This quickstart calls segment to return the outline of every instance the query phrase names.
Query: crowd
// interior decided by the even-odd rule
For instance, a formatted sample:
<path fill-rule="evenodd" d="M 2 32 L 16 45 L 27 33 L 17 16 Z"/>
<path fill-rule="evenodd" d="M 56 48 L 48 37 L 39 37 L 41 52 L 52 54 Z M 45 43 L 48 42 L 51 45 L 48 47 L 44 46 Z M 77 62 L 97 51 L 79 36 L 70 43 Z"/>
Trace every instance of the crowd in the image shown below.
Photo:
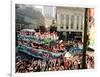
<path fill-rule="evenodd" d="M 94 57 L 92 56 L 93 57 L 87 56 L 86 57 L 87 61 L 86 59 L 87 68 L 89 68 L 87 69 L 94 68 Z"/>
<path fill-rule="evenodd" d="M 80 45 L 79 44 L 83 45 L 78 41 L 67 41 L 65 42 L 61 40 L 62 41 L 51 43 L 50 46 L 43 44 L 34 43 L 29 41 L 19 40 L 17 40 L 17 45 L 24 45 L 28 47 L 32 47 L 33 48 L 46 50 L 54 52 L 62 52 L 66 50 L 69 51 L 70 48 L 74 47 L 79 48 Z M 80 50 L 82 48 L 81 46 Z"/>
<path fill-rule="evenodd" d="M 29 38 L 26 40 L 24 40 L 24 38 L 21 40 L 17 40 L 17 45 L 19 45 L 19 44 L 28 46 L 38 49 L 42 49 L 55 52 L 63 51 L 67 50 L 68 52 L 70 48 L 75 47 L 79 48 L 80 46 L 81 44 L 82 46 L 82 42 L 81 41 L 71 40 L 64 41 L 62 40 L 58 40 L 59 37 L 57 36 L 57 32 L 54 31 L 50 33 L 51 32 L 39 32 L 41 31 L 35 32 L 26 32 L 28 31 L 24 32 L 26 31 L 20 31 L 22 32 L 17 32 L 17 36 L 18 34 L 23 35 L 24 35 L 24 37 L 28 35 L 29 36 L 35 37 L 37 39 L 34 40 L 35 39 L 31 39 L 34 41 L 26 41 L 30 39 Z M 42 44 L 38 44 L 42 41 L 42 42 L 46 42 L 45 43 L 41 45 Z M 38 43 L 33 43 L 37 40 L 38 40 Z M 48 41 L 49 45 L 46 44 Z M 21 37 L 20 35 L 19 39 Z M 53 44 L 51 43 L 54 42 Z M 53 41 L 50 41 L 51 40 Z"/>
<path fill-rule="evenodd" d="M 78 54 L 74 55 L 69 58 L 64 57 L 64 55 L 58 58 L 55 58 L 51 57 L 48 59 L 43 60 L 41 59 L 36 59 L 34 56 L 34 58 L 30 60 L 25 58 L 21 58 L 23 57 L 19 55 L 17 56 L 16 57 L 16 72 L 20 73 L 33 72 L 51 71 L 55 71 L 70 70 L 81 69 L 82 67 L 82 54 Z M 51 32 L 43 32 L 45 33 L 39 32 L 29 32 L 23 33 L 25 32 L 20 32 L 19 34 L 27 36 L 25 35 L 33 35 L 39 40 L 45 39 L 52 38 L 53 42 L 50 42 L 50 45 L 35 43 L 31 41 L 19 40 L 16 41 L 16 44 L 19 45 L 23 45 L 28 47 L 32 47 L 34 49 L 41 49 L 53 52 L 60 52 L 69 51 L 71 47 L 72 48 L 73 47 L 82 49 L 82 43 L 81 41 L 71 40 L 64 41 L 62 40 L 58 41 L 57 38 L 58 40 L 57 35 L 57 33 L 55 32 L 49 33 Z M 94 57 L 92 56 L 87 55 L 86 58 L 86 65 L 87 69 L 95 68 L 94 67 Z"/>
<path fill-rule="evenodd" d="M 21 32 L 17 32 L 17 34 L 24 35 L 25 36 L 29 36 L 27 35 L 32 36 L 33 36 L 38 40 L 49 39 L 54 41 L 58 39 L 57 32 L 53 31 L 54 32 L 45 32 L 38 31 L 36 32 L 37 31 L 33 32 L 25 31 L 27 32 L 23 31 L 19 31 Z"/>
<path fill-rule="evenodd" d="M 67 50 L 68 52 L 69 50 L 69 49 L 73 47 L 82 49 L 82 42 L 77 40 L 68 40 L 65 42 L 65 46 Z"/>
<path fill-rule="evenodd" d="M 23 58 L 22 58 L 19 56 L 16 57 L 16 72 L 21 73 L 32 72 L 36 72 L 51 71 L 57 71 L 68 70 L 72 70 L 81 69 L 82 67 L 82 55 L 76 55 L 70 58 L 64 58 L 66 57 L 60 58 L 55 58 L 57 59 L 50 58 L 49 60 L 45 60 L 37 59 L 34 58 L 30 60 Z M 92 56 L 87 55 L 86 58 L 86 63 L 87 69 L 91 69 L 94 68 L 94 57 Z"/>
<path fill-rule="evenodd" d="M 64 51 L 65 50 L 64 43 L 63 42 L 54 44 L 55 45 L 50 45 L 50 46 L 42 44 L 35 43 L 27 41 L 19 40 L 17 41 L 17 45 L 23 45 L 28 47 L 32 47 L 34 50 L 34 48 L 37 49 L 41 49 L 53 52 L 57 52 Z"/>

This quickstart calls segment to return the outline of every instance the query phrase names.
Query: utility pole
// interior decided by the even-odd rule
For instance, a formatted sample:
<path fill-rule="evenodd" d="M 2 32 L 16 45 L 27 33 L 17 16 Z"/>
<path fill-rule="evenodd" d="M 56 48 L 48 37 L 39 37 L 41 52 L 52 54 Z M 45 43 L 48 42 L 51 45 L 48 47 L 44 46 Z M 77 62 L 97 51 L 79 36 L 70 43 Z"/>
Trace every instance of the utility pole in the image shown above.
<path fill-rule="evenodd" d="M 82 65 L 82 69 L 86 69 L 86 56 L 87 44 L 87 34 L 88 22 L 88 13 L 87 15 L 88 11 L 88 8 L 85 8 L 85 12 L 84 17 L 85 15 L 84 20 L 84 31 L 83 44 L 83 54 Z"/>

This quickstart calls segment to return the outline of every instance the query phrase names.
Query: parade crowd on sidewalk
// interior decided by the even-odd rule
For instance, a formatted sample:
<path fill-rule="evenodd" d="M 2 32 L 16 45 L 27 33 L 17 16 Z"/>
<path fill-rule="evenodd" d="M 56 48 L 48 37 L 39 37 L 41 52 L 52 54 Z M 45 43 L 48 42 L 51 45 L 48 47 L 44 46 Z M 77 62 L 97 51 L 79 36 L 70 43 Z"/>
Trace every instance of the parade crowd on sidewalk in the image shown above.
<path fill-rule="evenodd" d="M 77 70 L 82 68 L 82 55 L 75 55 L 77 56 L 73 56 L 73 57 L 69 59 L 65 58 L 52 59 L 51 57 L 49 60 L 44 60 L 38 59 L 37 61 L 34 57 L 32 60 L 24 59 L 19 56 L 17 56 L 16 61 L 16 72 L 21 73 L 32 72 L 36 72 L 51 71 L 56 71 L 71 70 Z M 94 67 L 94 57 L 92 56 L 87 55 L 86 58 L 86 65 L 87 69 L 93 69 Z"/>
<path fill-rule="evenodd" d="M 34 56 L 31 60 L 24 58 L 23 58 L 19 55 L 16 56 L 16 72 L 20 73 L 33 72 L 51 71 L 56 71 L 69 70 L 73 70 L 82 69 L 82 54 L 77 54 L 75 55 L 74 55 L 68 58 L 64 57 L 64 55 L 60 57 L 57 58 L 49 57 L 49 59 L 38 59 L 40 58 L 36 59 Z M 51 32 L 33 32 L 35 33 L 29 32 L 19 32 L 21 33 L 17 33 L 24 36 L 32 35 L 30 36 L 35 36 L 36 40 L 43 41 L 45 41 L 44 44 L 41 44 L 33 42 L 33 39 L 32 41 L 21 39 L 16 41 L 16 44 L 21 46 L 21 45 L 25 46 L 30 47 L 33 49 L 32 52 L 34 49 L 38 49 L 36 50 L 40 49 L 55 53 L 59 54 L 57 53 L 61 52 L 63 53 L 65 51 L 69 52 L 70 50 L 70 48 L 79 48 L 81 49 L 82 42 L 77 40 L 68 40 L 64 41 L 62 40 L 58 40 L 57 33 L 55 32 L 49 33 Z M 90 69 L 94 68 L 94 58 L 93 56 L 87 55 L 86 58 L 86 65 L 87 69 Z M 52 41 L 52 42 L 50 41 L 51 39 Z M 49 41 L 51 42 L 48 42 Z"/>

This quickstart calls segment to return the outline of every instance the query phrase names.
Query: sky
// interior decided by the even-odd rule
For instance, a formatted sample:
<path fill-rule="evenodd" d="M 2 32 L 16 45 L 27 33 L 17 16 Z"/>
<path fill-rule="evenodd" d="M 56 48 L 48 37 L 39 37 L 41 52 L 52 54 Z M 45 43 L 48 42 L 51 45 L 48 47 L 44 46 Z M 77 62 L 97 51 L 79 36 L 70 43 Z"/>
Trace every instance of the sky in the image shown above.
<path fill-rule="evenodd" d="M 33 6 L 36 8 L 41 12 L 42 12 L 43 16 L 51 18 L 54 18 L 55 16 L 55 7 L 51 6 Z"/>

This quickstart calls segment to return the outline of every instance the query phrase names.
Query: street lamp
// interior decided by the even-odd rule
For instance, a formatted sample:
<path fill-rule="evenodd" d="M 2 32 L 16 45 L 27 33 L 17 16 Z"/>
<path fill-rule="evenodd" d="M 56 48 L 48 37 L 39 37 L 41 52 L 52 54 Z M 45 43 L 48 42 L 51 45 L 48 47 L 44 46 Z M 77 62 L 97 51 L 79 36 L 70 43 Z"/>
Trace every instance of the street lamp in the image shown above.
<path fill-rule="evenodd" d="M 85 15 L 84 20 L 84 31 L 83 44 L 83 54 L 82 65 L 82 69 L 86 69 L 86 56 L 87 44 L 87 32 L 88 20 L 87 21 L 88 17 L 88 14 L 87 16 L 88 10 L 88 8 L 85 8 L 85 13 L 84 17 Z"/>

